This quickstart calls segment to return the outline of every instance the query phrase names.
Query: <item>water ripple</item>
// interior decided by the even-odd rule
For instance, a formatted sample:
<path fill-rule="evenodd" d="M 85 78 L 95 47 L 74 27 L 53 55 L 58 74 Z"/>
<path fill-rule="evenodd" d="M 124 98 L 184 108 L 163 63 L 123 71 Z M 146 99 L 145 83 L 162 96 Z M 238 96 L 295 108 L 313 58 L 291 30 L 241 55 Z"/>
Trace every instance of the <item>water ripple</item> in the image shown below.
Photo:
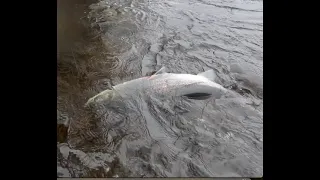
<path fill-rule="evenodd" d="M 77 86 L 82 87 L 83 92 L 91 97 L 95 94 L 120 83 L 151 74 L 162 66 L 166 66 L 169 72 L 196 74 L 212 68 L 217 72 L 217 82 L 235 92 L 237 97 L 224 97 L 218 100 L 197 101 L 179 97 L 156 97 L 151 93 L 133 92 L 125 99 L 106 91 L 106 97 L 113 97 L 97 101 L 84 112 L 72 118 L 69 131 L 68 144 L 58 144 L 58 150 L 59 172 L 61 176 L 84 177 L 226 177 L 258 177 L 262 175 L 262 137 L 263 120 L 262 115 L 263 99 L 262 64 L 263 66 L 262 43 L 263 28 L 262 17 L 262 1 L 232 0 L 193 0 L 189 1 L 177 0 L 154 1 L 150 0 L 103 0 L 90 6 L 89 18 L 92 22 L 91 26 L 98 29 L 97 38 L 103 41 L 98 54 L 85 61 L 73 61 L 74 56 L 66 55 L 66 61 L 58 64 L 61 74 L 75 73 L 77 68 L 89 75 L 82 79 L 89 80 L 86 86 L 79 82 Z M 58 99 L 60 103 L 58 121 L 64 122 L 68 114 L 63 108 L 65 104 L 61 95 Z M 60 77 L 59 85 L 64 85 L 66 80 Z M 78 107 L 85 103 L 77 103 Z M 63 95 L 67 92 L 61 91 Z"/>

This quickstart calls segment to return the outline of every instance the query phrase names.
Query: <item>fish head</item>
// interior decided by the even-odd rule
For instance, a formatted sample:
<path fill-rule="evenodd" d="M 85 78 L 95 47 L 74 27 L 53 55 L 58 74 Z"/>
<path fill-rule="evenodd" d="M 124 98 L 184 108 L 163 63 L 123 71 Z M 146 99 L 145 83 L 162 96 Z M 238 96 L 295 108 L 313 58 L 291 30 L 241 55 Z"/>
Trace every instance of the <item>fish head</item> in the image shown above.
<path fill-rule="evenodd" d="M 143 86 L 149 88 L 147 91 L 160 94 L 163 96 L 183 96 L 187 97 L 191 99 L 196 99 L 201 100 L 211 98 L 218 99 L 222 97 L 223 95 L 227 93 L 227 89 L 222 86 L 214 81 L 216 76 L 213 70 L 209 70 L 202 73 L 196 75 L 190 74 L 183 74 L 165 73 L 154 75 L 149 78 L 149 86 Z"/>
<path fill-rule="evenodd" d="M 201 100 L 210 98 L 219 99 L 229 91 L 222 86 L 221 85 L 211 81 L 201 81 L 199 82 L 193 83 L 185 87 L 179 89 L 177 94 L 179 94 L 182 96 L 189 97 L 187 98 L 192 99 Z"/>

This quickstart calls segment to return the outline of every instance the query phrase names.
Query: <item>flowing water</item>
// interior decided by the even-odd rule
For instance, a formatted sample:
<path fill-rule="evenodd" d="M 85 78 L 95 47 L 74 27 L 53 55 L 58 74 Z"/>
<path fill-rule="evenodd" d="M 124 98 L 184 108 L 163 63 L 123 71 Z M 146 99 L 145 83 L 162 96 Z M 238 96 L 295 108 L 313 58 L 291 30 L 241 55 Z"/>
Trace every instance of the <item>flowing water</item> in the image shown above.
<path fill-rule="evenodd" d="M 98 1 L 91 0 L 58 0 L 58 55 L 57 140 L 57 177 L 261 177 L 263 173 L 263 51 L 263 2 L 255 0 L 105 0 Z M 224 97 L 220 99 L 194 100 L 183 97 L 157 97 L 151 94 L 144 94 L 140 92 L 132 92 L 129 98 L 114 98 L 106 103 L 98 104 L 93 108 L 83 108 L 86 101 L 94 95 L 115 85 L 151 74 L 164 66 L 172 73 L 184 73 L 195 74 L 213 68 L 218 76 L 216 82 L 236 93 L 236 97 Z"/>

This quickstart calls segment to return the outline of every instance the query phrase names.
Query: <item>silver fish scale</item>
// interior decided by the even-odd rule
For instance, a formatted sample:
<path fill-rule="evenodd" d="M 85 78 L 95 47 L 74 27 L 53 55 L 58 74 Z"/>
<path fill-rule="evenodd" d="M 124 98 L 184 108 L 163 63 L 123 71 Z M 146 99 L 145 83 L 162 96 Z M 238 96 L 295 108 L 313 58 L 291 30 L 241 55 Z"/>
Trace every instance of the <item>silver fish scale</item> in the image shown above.
<path fill-rule="evenodd" d="M 163 75 L 159 75 L 156 77 L 152 77 L 145 83 L 149 83 L 145 85 L 145 91 L 148 93 L 154 93 L 164 95 L 178 95 L 180 94 L 176 94 L 178 89 L 183 88 L 188 88 L 188 86 L 194 85 L 203 82 L 202 80 L 201 82 L 201 78 L 193 79 L 187 77 L 189 76 L 182 76 L 170 74 L 161 74 Z"/>
<path fill-rule="evenodd" d="M 145 93 L 147 95 L 153 95 L 151 94 L 166 96 L 182 96 L 181 91 L 194 86 L 195 87 L 200 84 L 204 84 L 207 86 L 213 87 L 220 88 L 217 84 L 213 82 L 202 76 L 198 76 L 189 74 L 176 74 L 166 73 L 164 74 L 160 74 L 149 77 L 145 77 L 133 80 L 114 86 L 114 88 L 121 96 L 126 97 L 132 96 L 141 95 L 141 93 Z"/>

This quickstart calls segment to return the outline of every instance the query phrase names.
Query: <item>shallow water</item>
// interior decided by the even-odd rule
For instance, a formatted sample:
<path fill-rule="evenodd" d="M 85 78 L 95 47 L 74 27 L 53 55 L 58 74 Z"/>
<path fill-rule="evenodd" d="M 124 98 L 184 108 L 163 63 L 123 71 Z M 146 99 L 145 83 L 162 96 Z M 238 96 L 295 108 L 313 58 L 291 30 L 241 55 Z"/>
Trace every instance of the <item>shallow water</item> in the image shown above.
<path fill-rule="evenodd" d="M 261 177 L 263 170 L 263 112 L 263 84 L 262 80 L 263 54 L 262 34 L 263 22 L 262 1 L 234 0 L 165 0 L 160 2 L 153 0 L 107 0 L 96 2 L 74 0 L 58 4 L 58 122 L 59 126 L 57 152 L 58 177 Z M 184 73 L 195 74 L 214 68 L 218 77 L 217 82 L 236 93 L 236 97 L 224 97 L 218 100 L 193 100 L 182 97 L 158 97 L 152 94 L 144 94 L 140 92 L 132 92 L 130 97 L 123 98 L 119 97 L 97 104 L 93 107 L 85 109 L 84 105 L 88 99 L 100 92 L 115 85 L 150 74 L 164 66 L 172 73 Z"/>

